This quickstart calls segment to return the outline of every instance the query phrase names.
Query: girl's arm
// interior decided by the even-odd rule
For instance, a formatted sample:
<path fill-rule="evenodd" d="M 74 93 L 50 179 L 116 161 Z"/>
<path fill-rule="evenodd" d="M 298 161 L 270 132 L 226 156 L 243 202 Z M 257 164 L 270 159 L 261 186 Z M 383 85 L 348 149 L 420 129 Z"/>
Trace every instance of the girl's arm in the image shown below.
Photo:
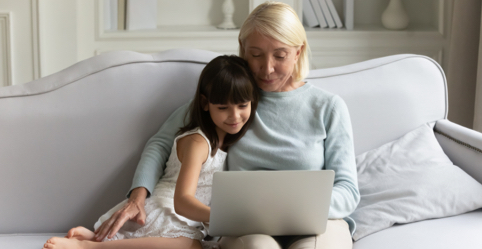
<path fill-rule="evenodd" d="M 197 189 L 198 181 L 202 165 L 207 159 L 209 155 L 209 146 L 207 141 L 199 134 L 194 134 L 182 138 L 178 141 L 177 148 L 178 157 L 182 164 L 176 186 L 174 197 L 174 207 L 176 213 L 192 220 L 203 222 L 209 222 L 210 208 L 194 197 Z"/>

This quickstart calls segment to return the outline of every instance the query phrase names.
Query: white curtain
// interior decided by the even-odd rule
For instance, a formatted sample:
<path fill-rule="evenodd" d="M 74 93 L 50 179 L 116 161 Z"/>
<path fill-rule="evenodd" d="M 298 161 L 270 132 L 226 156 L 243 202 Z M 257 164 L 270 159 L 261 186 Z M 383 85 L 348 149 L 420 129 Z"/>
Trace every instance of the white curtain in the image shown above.
<path fill-rule="evenodd" d="M 478 60 L 477 78 L 476 87 L 476 95 L 474 113 L 474 122 L 473 126 L 474 130 L 476 130 L 480 132 L 482 132 L 482 17 L 481 20 L 481 28 L 479 41 Z M 482 14 L 482 10 L 481 8 L 481 12 Z"/>
<path fill-rule="evenodd" d="M 453 13 L 449 37 L 450 41 L 449 45 L 448 64 L 445 70 L 447 75 L 449 106 L 448 119 L 453 122 L 468 128 L 473 128 L 474 119 L 475 96 L 477 73 L 478 75 L 478 62 L 479 58 L 478 53 L 480 32 L 481 12 L 482 4 L 480 0 L 453 0 Z"/>

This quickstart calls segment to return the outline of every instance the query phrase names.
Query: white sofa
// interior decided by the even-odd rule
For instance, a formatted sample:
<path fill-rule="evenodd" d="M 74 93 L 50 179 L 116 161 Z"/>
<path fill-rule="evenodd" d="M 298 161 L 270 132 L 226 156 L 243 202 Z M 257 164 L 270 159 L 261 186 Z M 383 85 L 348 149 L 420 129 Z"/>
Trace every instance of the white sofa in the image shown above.
<path fill-rule="evenodd" d="M 91 228 L 98 217 L 125 197 L 145 143 L 175 109 L 185 103 L 193 96 L 199 74 L 205 64 L 219 54 L 206 51 L 182 49 L 150 55 L 124 51 L 103 54 L 78 63 L 60 72 L 26 84 L 0 88 L 0 248 L 40 248 L 51 235 L 63 236 L 70 227 L 81 225 Z M 450 159 L 477 180 L 482 183 L 482 134 L 465 128 L 447 120 L 447 87 L 443 71 L 431 58 L 415 55 L 395 55 L 337 68 L 312 70 L 306 81 L 340 95 L 345 101 L 351 114 L 357 155 L 393 140 L 425 123 L 436 121 L 436 137 Z M 395 226 L 361 239 L 354 244 L 354 249 L 403 248 L 482 248 L 482 241 L 476 236 L 482 234 L 482 210 L 477 210 L 462 215 Z"/>

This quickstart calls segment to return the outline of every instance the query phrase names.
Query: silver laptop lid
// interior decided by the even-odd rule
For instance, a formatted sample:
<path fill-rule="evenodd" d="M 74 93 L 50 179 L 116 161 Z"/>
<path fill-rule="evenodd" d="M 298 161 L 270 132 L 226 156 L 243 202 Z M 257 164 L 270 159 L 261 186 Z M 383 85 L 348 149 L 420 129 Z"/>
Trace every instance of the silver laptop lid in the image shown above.
<path fill-rule="evenodd" d="M 334 171 L 330 170 L 310 171 L 301 170 L 299 171 L 240 171 L 218 172 L 214 173 L 211 207 L 209 232 L 210 236 L 241 236 L 250 234 L 285 235 L 303 235 L 320 234 L 325 233 L 334 179 Z"/>

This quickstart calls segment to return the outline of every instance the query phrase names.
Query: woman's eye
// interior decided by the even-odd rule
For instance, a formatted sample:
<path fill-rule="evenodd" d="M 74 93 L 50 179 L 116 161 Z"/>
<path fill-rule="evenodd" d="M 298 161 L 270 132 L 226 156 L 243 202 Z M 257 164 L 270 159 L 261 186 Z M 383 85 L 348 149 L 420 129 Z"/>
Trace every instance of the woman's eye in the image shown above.
<path fill-rule="evenodd" d="M 258 54 L 252 54 L 252 57 L 260 57 L 260 55 Z"/>
<path fill-rule="evenodd" d="M 286 53 L 277 53 L 273 55 L 275 56 L 274 57 L 278 59 L 285 59 L 287 55 Z"/>
<path fill-rule="evenodd" d="M 218 107 L 219 110 L 226 110 L 228 108 L 226 107 Z"/>

